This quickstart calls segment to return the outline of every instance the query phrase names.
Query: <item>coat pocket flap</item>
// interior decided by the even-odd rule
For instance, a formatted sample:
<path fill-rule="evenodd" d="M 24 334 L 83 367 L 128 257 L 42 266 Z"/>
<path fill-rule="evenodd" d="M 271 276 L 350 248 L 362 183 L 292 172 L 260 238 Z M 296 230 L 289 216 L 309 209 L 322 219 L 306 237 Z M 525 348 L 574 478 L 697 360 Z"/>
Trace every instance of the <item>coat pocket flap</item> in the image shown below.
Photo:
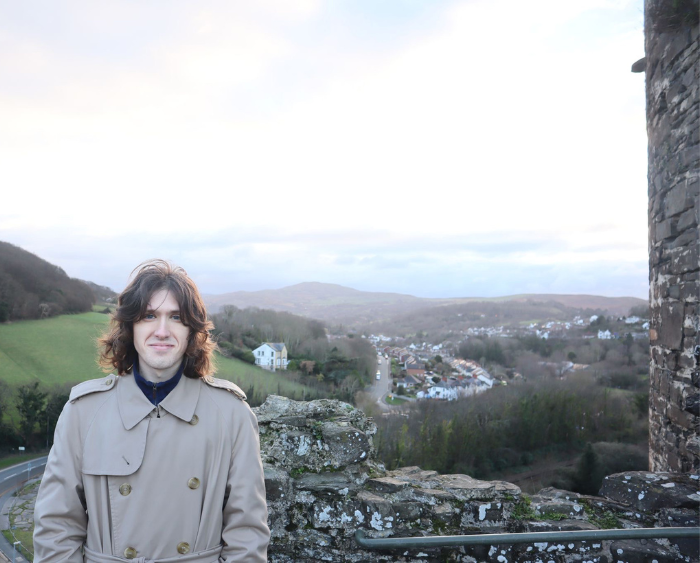
<path fill-rule="evenodd" d="M 98 415 L 88 431 L 84 445 L 82 468 L 82 473 L 89 475 L 101 475 L 124 476 L 133 474 L 140 468 L 144 456 L 150 418 L 146 417 L 130 430 L 125 429 L 117 416 L 118 423 L 114 424 L 116 418 Z"/>

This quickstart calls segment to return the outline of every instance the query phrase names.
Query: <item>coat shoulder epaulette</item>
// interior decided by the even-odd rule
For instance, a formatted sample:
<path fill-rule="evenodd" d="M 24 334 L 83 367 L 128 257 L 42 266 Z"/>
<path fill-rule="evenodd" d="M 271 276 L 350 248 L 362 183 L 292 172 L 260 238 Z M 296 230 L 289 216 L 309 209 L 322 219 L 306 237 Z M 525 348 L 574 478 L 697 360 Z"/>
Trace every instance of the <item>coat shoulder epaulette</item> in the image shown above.
<path fill-rule="evenodd" d="M 69 400 L 71 403 L 76 401 L 82 397 L 92 393 L 108 391 L 112 389 L 116 386 L 117 376 L 109 375 L 109 376 L 102 378 L 85 381 L 73 387 L 70 393 Z"/>
<path fill-rule="evenodd" d="M 202 378 L 205 383 L 211 387 L 225 390 L 231 393 L 239 399 L 242 400 L 246 400 L 246 394 L 242 390 L 242 389 L 235 384 L 227 380 L 207 376 L 207 377 Z"/>

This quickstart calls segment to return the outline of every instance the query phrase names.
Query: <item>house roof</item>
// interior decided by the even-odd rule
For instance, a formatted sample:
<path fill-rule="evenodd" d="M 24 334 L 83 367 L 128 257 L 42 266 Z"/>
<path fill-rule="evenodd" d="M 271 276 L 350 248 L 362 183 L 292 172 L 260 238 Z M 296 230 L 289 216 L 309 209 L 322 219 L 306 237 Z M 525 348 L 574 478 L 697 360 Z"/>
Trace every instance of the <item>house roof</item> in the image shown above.
<path fill-rule="evenodd" d="M 267 345 L 274 349 L 274 350 L 278 352 L 282 352 L 285 347 L 285 343 L 274 343 L 266 342 L 262 345 Z"/>

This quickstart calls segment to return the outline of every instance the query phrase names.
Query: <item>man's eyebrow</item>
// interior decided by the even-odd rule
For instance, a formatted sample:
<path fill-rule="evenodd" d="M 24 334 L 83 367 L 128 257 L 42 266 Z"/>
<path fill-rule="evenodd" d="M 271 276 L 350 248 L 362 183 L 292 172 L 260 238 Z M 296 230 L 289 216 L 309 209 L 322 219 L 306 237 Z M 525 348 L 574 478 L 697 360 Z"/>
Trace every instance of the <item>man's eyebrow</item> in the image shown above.
<path fill-rule="evenodd" d="M 155 309 L 149 307 L 145 310 L 144 314 L 156 313 L 158 311 L 164 310 L 160 307 L 159 307 Z M 179 307 L 171 310 L 166 310 L 164 311 L 170 314 L 178 314 L 180 313 L 180 309 Z"/>

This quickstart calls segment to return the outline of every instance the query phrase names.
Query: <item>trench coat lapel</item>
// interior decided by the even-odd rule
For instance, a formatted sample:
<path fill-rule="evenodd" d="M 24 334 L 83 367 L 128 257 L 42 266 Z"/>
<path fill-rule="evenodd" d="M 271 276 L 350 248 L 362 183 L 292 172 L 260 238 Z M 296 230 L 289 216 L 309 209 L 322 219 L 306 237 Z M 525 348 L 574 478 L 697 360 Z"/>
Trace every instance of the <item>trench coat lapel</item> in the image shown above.
<path fill-rule="evenodd" d="M 193 379 L 182 375 L 176 387 L 161 401 L 160 406 L 168 412 L 176 416 L 185 422 L 189 422 L 193 417 L 199 398 L 201 383 L 198 379 Z"/>
<path fill-rule="evenodd" d="M 136 383 L 132 374 L 120 376 L 120 381 L 117 387 L 118 408 L 125 430 L 131 430 L 151 412 L 156 408 L 145 396 Z"/>

